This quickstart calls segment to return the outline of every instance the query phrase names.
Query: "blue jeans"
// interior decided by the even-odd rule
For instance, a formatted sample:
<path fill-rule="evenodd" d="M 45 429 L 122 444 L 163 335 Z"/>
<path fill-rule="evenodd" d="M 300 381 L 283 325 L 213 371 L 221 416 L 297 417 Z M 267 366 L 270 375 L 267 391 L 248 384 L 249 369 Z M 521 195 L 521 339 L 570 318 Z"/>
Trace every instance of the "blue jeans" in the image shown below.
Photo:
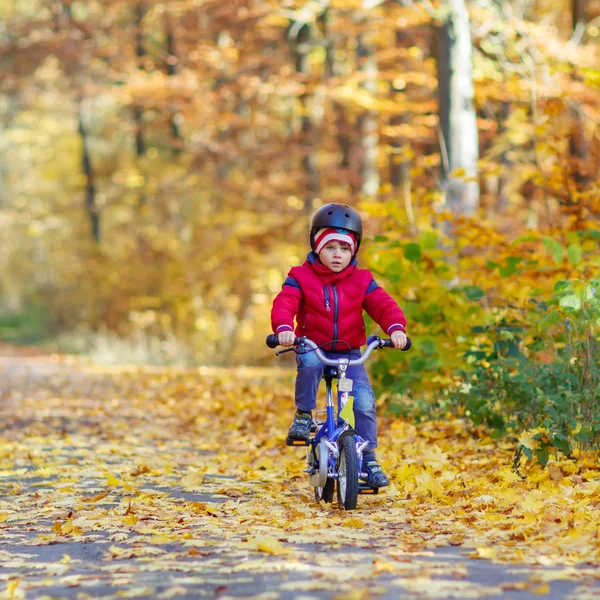
<path fill-rule="evenodd" d="M 363 439 L 369 442 L 366 450 L 374 450 L 377 446 L 377 421 L 374 394 L 364 365 L 347 367 L 347 377 L 353 381 L 354 410 L 355 418 L 355 430 Z M 324 374 L 325 365 L 319 360 L 314 352 L 296 355 L 297 365 L 297 372 L 295 388 L 295 402 L 298 410 L 308 412 L 315 410 L 317 394 L 320 382 Z M 333 359 L 342 357 L 348 358 L 348 353 L 324 352 L 326 356 Z M 360 351 L 356 350 L 351 353 L 350 357 L 355 358 L 360 355 Z M 337 408 L 337 403 L 334 392 L 334 404 Z"/>

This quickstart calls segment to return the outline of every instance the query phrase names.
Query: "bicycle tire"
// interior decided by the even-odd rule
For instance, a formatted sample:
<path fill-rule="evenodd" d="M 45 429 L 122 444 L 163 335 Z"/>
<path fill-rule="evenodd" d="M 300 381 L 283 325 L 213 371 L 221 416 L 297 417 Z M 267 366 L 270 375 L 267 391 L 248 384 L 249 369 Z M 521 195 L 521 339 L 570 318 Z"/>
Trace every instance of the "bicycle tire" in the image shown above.
<path fill-rule="evenodd" d="M 353 510 L 356 508 L 359 491 L 358 470 L 358 458 L 354 438 L 350 435 L 343 435 L 339 441 L 339 447 L 337 491 L 338 507 L 345 510 Z"/>
<path fill-rule="evenodd" d="M 328 478 L 324 486 L 322 487 L 314 487 L 315 499 L 318 504 L 322 501 L 326 503 L 330 503 L 333 502 L 335 487 L 333 478 Z"/>

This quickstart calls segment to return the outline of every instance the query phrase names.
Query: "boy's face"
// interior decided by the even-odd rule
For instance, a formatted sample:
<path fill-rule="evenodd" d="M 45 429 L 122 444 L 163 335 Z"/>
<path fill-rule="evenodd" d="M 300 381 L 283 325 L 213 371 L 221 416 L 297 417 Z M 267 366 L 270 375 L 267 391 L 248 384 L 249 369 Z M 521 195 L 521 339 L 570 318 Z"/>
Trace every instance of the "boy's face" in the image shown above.
<path fill-rule="evenodd" d="M 346 243 L 333 240 L 334 241 L 328 242 L 319 254 L 319 258 L 322 264 L 323 264 L 336 273 L 340 272 L 348 266 L 352 258 L 352 252 L 350 246 Z"/>

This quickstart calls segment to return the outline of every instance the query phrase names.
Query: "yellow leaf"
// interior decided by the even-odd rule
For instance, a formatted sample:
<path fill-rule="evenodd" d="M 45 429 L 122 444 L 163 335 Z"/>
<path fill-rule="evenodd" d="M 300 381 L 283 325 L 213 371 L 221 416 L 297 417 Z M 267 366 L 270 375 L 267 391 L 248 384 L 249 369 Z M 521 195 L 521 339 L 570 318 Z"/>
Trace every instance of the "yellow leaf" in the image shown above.
<path fill-rule="evenodd" d="M 114 487 L 119 485 L 119 480 L 112 474 L 111 473 L 108 477 L 107 485 L 111 487 Z"/>
<path fill-rule="evenodd" d="M 130 513 L 132 514 L 127 515 L 124 520 L 125 522 L 126 523 L 130 525 L 135 525 L 138 521 L 138 517 L 134 514 Z"/>
<path fill-rule="evenodd" d="M 155 545 L 161 545 L 170 543 L 174 542 L 177 538 L 177 536 L 169 536 L 164 534 L 162 535 L 156 535 L 150 538 L 148 543 Z"/>
<path fill-rule="evenodd" d="M 352 518 L 348 519 L 345 519 L 342 523 L 343 526 L 352 528 L 361 529 L 365 527 L 364 523 L 361 519 L 357 518 Z"/>
<path fill-rule="evenodd" d="M 498 470 L 498 475 L 504 482 L 509 483 L 514 483 L 522 481 L 521 477 L 510 467 L 503 467 Z"/>
<path fill-rule="evenodd" d="M 525 448 L 532 450 L 536 448 L 537 444 L 537 440 L 533 439 L 535 434 L 538 433 L 535 431 L 524 431 L 518 439 L 518 442 Z"/>
<path fill-rule="evenodd" d="M 395 566 L 392 562 L 386 561 L 376 558 L 373 563 L 374 571 L 375 574 L 378 574 L 387 572 L 391 573 L 395 571 Z"/>
<path fill-rule="evenodd" d="M 531 589 L 531 593 L 538 595 L 543 595 L 548 594 L 551 590 L 551 586 L 547 583 L 542 583 L 542 584 L 535 588 Z"/>
<path fill-rule="evenodd" d="M 268 538 L 264 538 L 256 541 L 255 548 L 260 551 L 270 554 L 275 555 L 281 555 L 289 553 L 288 549 L 283 547 L 277 540 Z"/>
<path fill-rule="evenodd" d="M 497 554 L 497 550 L 495 548 L 487 547 L 478 547 L 475 552 L 470 554 L 469 557 L 472 558 L 486 559 L 490 560 L 495 558 Z"/>
<path fill-rule="evenodd" d="M 548 470 L 551 477 L 554 481 L 560 481 L 563 477 L 564 476 L 562 470 L 557 464 L 550 462 L 547 465 Z"/>
<path fill-rule="evenodd" d="M 410 479 L 414 479 L 417 469 L 414 465 L 404 460 L 397 469 L 393 473 L 394 480 L 401 484 L 405 482 Z"/>
<path fill-rule="evenodd" d="M 8 581 L 7 586 L 8 598 L 12 599 L 16 597 L 15 596 L 16 589 L 19 585 L 21 583 L 21 579 L 14 579 L 16 580 Z"/>
<path fill-rule="evenodd" d="M 63 535 L 67 535 L 72 532 L 74 528 L 72 520 L 72 518 L 69 518 L 62 527 L 62 533 Z"/>
<path fill-rule="evenodd" d="M 94 496 L 90 497 L 83 497 L 82 500 L 84 502 L 95 502 L 107 497 L 110 492 L 110 490 L 108 489 Z M 111 485 L 110 482 L 110 476 L 109 479 L 109 485 Z"/>

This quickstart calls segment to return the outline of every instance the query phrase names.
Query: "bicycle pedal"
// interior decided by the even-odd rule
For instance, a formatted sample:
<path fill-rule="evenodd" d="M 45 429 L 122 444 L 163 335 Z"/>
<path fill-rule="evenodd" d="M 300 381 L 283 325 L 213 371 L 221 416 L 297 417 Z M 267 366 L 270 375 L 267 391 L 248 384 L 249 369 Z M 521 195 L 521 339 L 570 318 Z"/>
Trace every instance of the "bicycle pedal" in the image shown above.
<path fill-rule="evenodd" d="M 286 445 L 289 446 L 308 446 L 310 442 L 307 440 L 292 439 L 288 437 L 286 437 Z"/>
<path fill-rule="evenodd" d="M 374 488 L 370 486 L 365 483 L 359 482 L 359 494 L 368 494 L 375 495 L 379 493 L 379 488 Z"/>

